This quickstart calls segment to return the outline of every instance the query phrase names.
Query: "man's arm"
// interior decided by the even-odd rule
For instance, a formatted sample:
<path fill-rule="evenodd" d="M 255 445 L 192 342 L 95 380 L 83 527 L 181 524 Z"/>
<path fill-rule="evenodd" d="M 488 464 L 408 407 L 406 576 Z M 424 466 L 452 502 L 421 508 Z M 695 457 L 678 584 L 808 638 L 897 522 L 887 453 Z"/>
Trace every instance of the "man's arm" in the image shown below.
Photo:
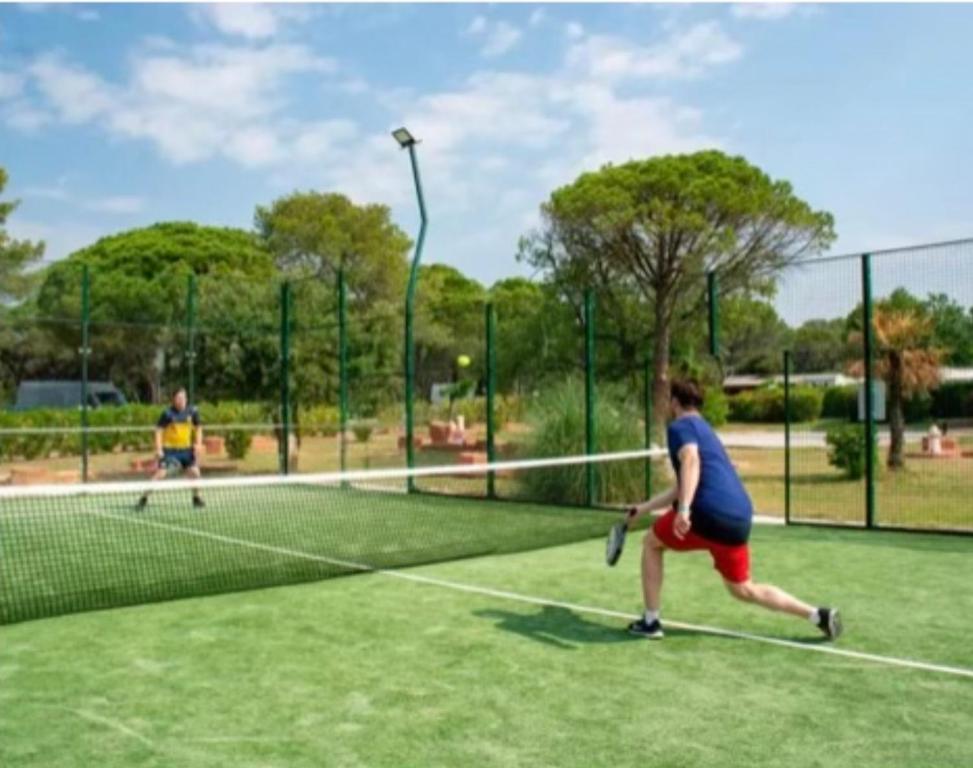
<path fill-rule="evenodd" d="M 630 507 L 628 521 L 630 526 L 636 522 L 641 516 L 654 511 L 671 507 L 676 500 L 678 491 L 678 486 L 673 486 L 667 490 L 656 495 L 647 501 Z"/>
<path fill-rule="evenodd" d="M 163 428 L 157 427 L 154 434 L 155 455 L 160 458 L 163 456 Z"/>
<path fill-rule="evenodd" d="M 699 484 L 700 474 L 700 459 L 697 445 L 691 443 L 683 446 L 679 452 L 680 468 L 677 489 L 677 515 L 673 529 L 678 538 L 683 538 L 691 527 L 690 518 L 692 502 Z"/>

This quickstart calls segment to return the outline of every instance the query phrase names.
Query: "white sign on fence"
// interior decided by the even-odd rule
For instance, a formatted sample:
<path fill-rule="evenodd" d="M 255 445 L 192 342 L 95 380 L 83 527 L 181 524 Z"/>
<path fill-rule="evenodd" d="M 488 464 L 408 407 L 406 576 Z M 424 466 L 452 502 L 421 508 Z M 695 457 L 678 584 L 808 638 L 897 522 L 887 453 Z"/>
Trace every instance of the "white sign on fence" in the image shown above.
<path fill-rule="evenodd" d="M 878 422 L 886 421 L 886 386 L 884 382 L 880 381 L 872 381 L 872 387 L 873 399 L 872 403 L 873 407 L 873 419 Z M 865 384 L 861 383 L 858 389 L 858 421 L 864 421 L 866 412 L 865 405 Z"/>

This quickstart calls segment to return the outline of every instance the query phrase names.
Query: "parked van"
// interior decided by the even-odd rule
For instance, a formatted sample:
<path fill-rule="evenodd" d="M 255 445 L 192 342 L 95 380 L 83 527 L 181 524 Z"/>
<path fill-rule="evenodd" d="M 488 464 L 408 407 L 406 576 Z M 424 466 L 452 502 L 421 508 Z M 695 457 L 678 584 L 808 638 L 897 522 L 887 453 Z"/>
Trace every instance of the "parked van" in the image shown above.
<path fill-rule="evenodd" d="M 12 410 L 20 411 L 41 408 L 80 408 L 82 404 L 82 382 L 67 380 L 39 380 L 21 382 L 18 388 L 16 401 Z M 122 392 L 111 382 L 93 381 L 88 383 L 88 408 L 124 406 L 127 402 Z"/>

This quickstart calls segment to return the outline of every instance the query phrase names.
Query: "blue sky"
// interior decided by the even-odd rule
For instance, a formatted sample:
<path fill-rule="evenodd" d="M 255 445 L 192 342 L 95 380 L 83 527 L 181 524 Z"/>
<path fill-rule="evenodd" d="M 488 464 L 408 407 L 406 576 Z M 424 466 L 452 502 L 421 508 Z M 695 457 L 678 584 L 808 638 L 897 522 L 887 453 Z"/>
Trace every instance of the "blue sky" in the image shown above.
<path fill-rule="evenodd" d="M 401 227 L 413 234 L 418 224 L 407 161 L 387 132 L 404 123 L 423 140 L 420 155 L 431 218 L 427 260 L 451 263 L 485 283 L 526 270 L 514 258 L 518 237 L 536 224 L 538 207 L 552 189 L 605 162 L 713 146 L 744 155 L 776 177 L 789 179 L 804 199 L 835 214 L 841 252 L 973 235 L 970 134 L 973 123 L 973 6 L 917 5 L 491 5 L 188 6 L 184 5 L 0 5 L 0 162 L 11 174 L 10 194 L 24 201 L 9 225 L 15 235 L 46 239 L 49 258 L 58 258 L 104 234 L 171 218 L 249 227 L 254 208 L 296 188 L 342 191 L 357 201 L 387 202 Z"/>

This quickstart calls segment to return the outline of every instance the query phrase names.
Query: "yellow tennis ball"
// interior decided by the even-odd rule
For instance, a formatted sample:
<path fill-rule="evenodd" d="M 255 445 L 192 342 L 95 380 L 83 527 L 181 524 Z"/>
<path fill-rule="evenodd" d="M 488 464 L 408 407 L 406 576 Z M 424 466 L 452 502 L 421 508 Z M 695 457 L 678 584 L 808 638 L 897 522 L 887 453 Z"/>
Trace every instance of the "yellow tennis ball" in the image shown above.
<path fill-rule="evenodd" d="M 467 355 L 459 355 L 457 359 L 457 363 L 459 367 L 464 368 L 469 366 L 471 362 L 471 358 Z"/>

